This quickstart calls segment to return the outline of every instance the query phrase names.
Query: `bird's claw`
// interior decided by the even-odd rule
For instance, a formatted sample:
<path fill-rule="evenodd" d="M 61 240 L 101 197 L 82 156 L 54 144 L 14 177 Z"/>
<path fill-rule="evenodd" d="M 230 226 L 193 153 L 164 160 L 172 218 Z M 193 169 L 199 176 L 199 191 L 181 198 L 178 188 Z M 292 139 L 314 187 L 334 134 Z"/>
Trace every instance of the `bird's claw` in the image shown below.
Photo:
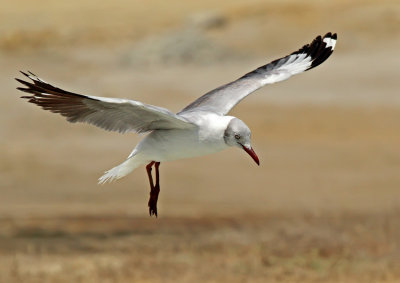
<path fill-rule="evenodd" d="M 151 216 L 155 215 L 156 217 L 158 216 L 157 211 L 157 199 L 156 199 L 151 196 L 148 203 L 149 209 L 149 215 Z"/>
<path fill-rule="evenodd" d="M 157 213 L 157 207 L 156 206 L 154 207 L 149 207 L 149 214 L 150 216 L 155 215 L 157 217 L 158 216 Z"/>

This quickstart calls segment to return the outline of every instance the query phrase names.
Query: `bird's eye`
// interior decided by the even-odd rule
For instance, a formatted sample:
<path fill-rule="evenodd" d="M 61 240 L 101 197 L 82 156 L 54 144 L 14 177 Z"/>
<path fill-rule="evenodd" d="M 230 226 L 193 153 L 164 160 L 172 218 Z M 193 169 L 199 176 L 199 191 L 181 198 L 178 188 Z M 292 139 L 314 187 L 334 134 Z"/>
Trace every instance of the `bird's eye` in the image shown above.
<path fill-rule="evenodd" d="M 234 138 L 235 136 L 235 139 L 239 140 L 241 137 L 239 134 L 235 134 Z"/>

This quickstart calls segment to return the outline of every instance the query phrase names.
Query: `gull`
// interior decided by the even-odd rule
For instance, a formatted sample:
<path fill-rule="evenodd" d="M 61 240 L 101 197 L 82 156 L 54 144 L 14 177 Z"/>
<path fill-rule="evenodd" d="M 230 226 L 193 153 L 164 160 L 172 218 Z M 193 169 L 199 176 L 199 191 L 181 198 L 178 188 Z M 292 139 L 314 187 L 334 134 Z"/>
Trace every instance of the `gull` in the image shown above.
<path fill-rule="evenodd" d="M 161 162 L 193 157 L 219 152 L 230 147 L 236 147 L 244 150 L 259 165 L 259 159 L 251 145 L 251 132 L 248 126 L 241 120 L 235 117 L 226 115 L 232 108 L 247 96 L 263 86 L 285 80 L 292 76 L 316 67 L 325 61 L 333 52 L 337 38 L 337 34 L 327 33 L 324 37 L 318 36 L 309 44 L 305 45 L 297 51 L 260 67 L 229 83 L 221 86 L 203 95 L 176 114 L 164 108 L 126 99 L 99 97 L 79 94 L 67 91 L 50 84 L 30 72 L 20 72 L 33 82 L 28 82 L 17 78 L 16 80 L 25 86 L 16 88 L 31 95 L 22 97 L 46 110 L 61 114 L 70 122 L 83 122 L 91 124 L 109 131 L 114 131 L 122 133 L 131 132 L 148 134 L 138 144 L 123 163 L 107 171 L 99 179 L 99 183 L 103 183 L 124 177 L 140 165 L 145 164 L 150 186 L 150 197 L 148 203 L 150 216 L 158 216 L 157 205 L 160 188 L 159 166 Z M 153 180 L 152 171 L 155 167 L 155 181 Z"/>

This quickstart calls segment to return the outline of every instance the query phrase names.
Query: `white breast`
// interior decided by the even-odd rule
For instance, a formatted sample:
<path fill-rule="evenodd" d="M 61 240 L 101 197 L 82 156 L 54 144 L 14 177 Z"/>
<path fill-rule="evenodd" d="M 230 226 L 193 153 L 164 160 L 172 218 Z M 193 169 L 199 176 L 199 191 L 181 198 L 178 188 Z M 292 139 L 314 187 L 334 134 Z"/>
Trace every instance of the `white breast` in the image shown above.
<path fill-rule="evenodd" d="M 224 140 L 223 136 L 226 128 L 229 122 L 233 117 L 215 115 L 217 114 L 208 114 L 190 117 L 198 127 L 193 129 L 161 130 L 154 131 L 148 135 L 140 142 L 136 148 L 139 154 L 146 158 L 148 160 L 160 161 L 161 162 L 206 155 L 220 151 L 228 147 Z"/>

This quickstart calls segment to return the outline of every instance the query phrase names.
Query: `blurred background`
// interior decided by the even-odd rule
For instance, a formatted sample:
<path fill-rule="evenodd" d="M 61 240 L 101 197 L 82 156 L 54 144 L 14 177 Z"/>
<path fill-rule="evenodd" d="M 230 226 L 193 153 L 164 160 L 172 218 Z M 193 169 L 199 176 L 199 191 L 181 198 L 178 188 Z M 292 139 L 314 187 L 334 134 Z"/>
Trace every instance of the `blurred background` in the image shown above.
<path fill-rule="evenodd" d="M 184 1 L 174 0 L 62 1 L 36 0 L 0 1 L 0 195 L 0 282 L 226 282 L 398 282 L 400 278 L 400 55 L 400 6 L 398 1 L 376 0 L 330 1 L 260 0 Z M 119 135 L 83 124 L 70 124 L 62 117 L 40 109 L 19 98 L 15 77 L 20 77 L 19 70 L 28 70 L 64 89 L 90 95 L 128 98 L 178 111 L 205 92 L 231 81 L 261 65 L 290 53 L 329 31 L 338 33 L 337 49 L 325 63 L 309 72 L 261 89 L 238 105 L 231 114 L 244 120 L 253 131 L 253 145 L 261 160 L 260 168 L 243 152 L 233 149 L 213 155 L 162 164 L 158 219 L 149 217 L 147 205 L 149 187 L 144 167 L 115 183 L 98 186 L 97 179 L 102 173 L 123 161 L 141 137 L 134 134 Z"/>

